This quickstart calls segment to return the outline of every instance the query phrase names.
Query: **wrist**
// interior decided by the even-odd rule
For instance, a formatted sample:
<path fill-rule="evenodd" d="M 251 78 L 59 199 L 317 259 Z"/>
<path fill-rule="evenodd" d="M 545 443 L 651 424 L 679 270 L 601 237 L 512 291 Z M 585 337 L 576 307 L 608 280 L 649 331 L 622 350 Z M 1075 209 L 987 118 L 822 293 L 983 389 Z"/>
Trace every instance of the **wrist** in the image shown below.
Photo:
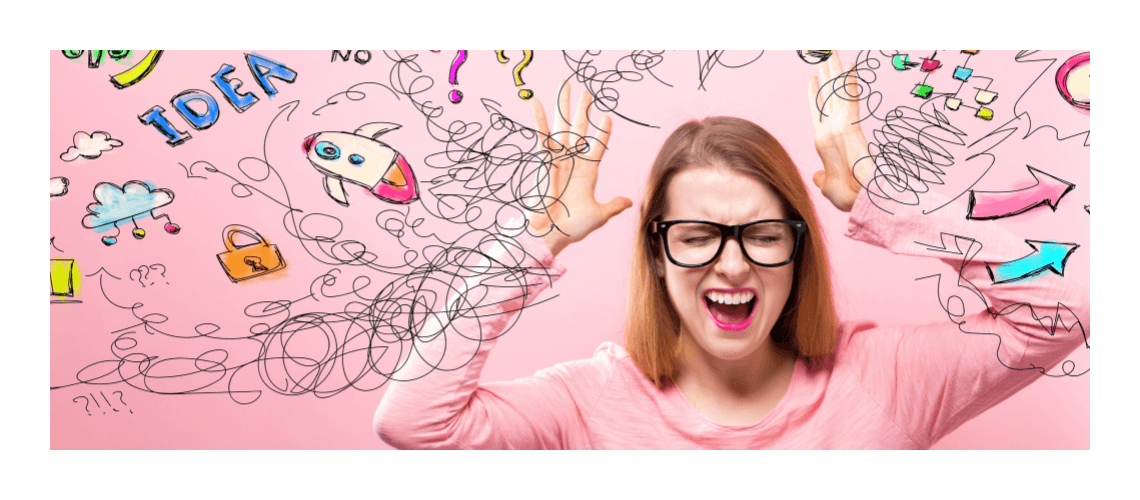
<path fill-rule="evenodd" d="M 550 230 L 539 238 L 547 247 L 554 258 L 570 243 L 566 236 L 555 230 Z"/>
<path fill-rule="evenodd" d="M 552 256 L 557 256 L 569 243 L 567 236 L 552 227 L 549 220 L 532 220 L 530 226 L 534 234 L 546 245 Z"/>
<path fill-rule="evenodd" d="M 845 154 L 846 165 L 850 167 L 857 183 L 861 186 L 866 186 L 872 176 L 874 169 L 874 159 L 871 155 L 868 142 L 860 131 L 858 135 L 853 135 L 848 139 Z"/>

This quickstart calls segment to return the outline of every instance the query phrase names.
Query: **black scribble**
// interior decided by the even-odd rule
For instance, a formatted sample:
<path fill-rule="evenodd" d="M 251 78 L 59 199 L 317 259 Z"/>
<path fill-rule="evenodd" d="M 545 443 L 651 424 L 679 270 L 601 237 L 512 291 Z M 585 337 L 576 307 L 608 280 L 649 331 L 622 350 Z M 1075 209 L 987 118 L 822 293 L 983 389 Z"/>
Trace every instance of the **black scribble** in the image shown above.
<path fill-rule="evenodd" d="M 1040 316 L 1032 305 L 1022 302 L 1010 304 L 999 311 L 994 311 L 978 286 L 963 276 L 964 269 L 982 249 L 982 243 L 972 238 L 942 232 L 939 244 L 914 243 L 927 247 L 929 251 L 953 255 L 961 255 L 962 259 L 956 270 L 957 276 L 957 287 L 968 291 L 979 299 L 986 312 L 993 318 L 1011 315 L 1023 308 L 1028 308 L 1029 315 L 1051 336 L 1055 336 L 1058 326 L 1069 333 L 1075 328 L 1079 329 L 1086 349 L 1090 348 L 1087 338 L 1087 334 L 1081 322 L 1069 307 L 1059 301 L 1050 315 Z M 1001 335 L 995 332 L 985 332 L 971 331 L 967 329 L 966 305 L 961 296 L 955 294 L 943 299 L 941 292 L 941 273 L 915 278 L 915 281 L 934 278 L 939 305 L 952 323 L 956 324 L 962 333 L 977 335 L 991 335 L 998 338 L 998 345 L 995 351 L 999 363 L 1012 370 L 1035 370 L 1049 377 L 1079 376 L 1089 373 L 1089 368 L 1074 375 L 1075 362 L 1068 360 L 1062 362 L 1062 375 L 1049 374 L 1046 369 L 1031 364 L 1027 367 L 1011 367 L 1000 358 Z M 1067 313 L 1068 323 L 1062 316 L 1062 312 Z"/>
<path fill-rule="evenodd" d="M 974 160 L 983 161 L 968 170 L 981 172 L 966 188 L 951 196 L 947 202 L 937 207 L 923 209 L 925 215 L 946 207 L 972 190 L 989 172 L 998 159 L 992 151 L 1023 127 L 1027 127 L 1023 140 L 1048 125 L 1032 129 L 1028 113 L 1017 113 L 1013 119 L 971 142 L 968 141 L 968 134 L 952 124 L 950 117 L 938 110 L 954 93 L 936 93 L 916 108 L 902 105 L 880 113 L 882 94 L 872 88 L 880 63 L 867 52 L 859 52 L 854 70 L 854 93 L 845 83 L 850 73 L 844 72 L 821 84 L 818 100 L 822 118 L 827 115 L 821 111 L 829 99 L 858 100 L 865 104 L 860 121 L 874 120 L 882 123 L 872 128 L 867 155 L 856 162 L 872 161 L 875 169 L 864 190 L 878 209 L 893 214 L 884 201 L 907 206 L 919 206 L 924 193 L 930 192 L 932 185 L 946 185 L 945 178 L 953 167 L 960 167 Z M 976 75 L 972 77 L 989 81 L 982 90 L 988 89 L 993 79 Z M 883 57 L 891 58 L 894 54 L 880 52 Z M 1064 141 L 1083 134 L 1076 135 L 1057 139 Z"/>
<path fill-rule="evenodd" d="M 207 177 L 199 175 L 193 175 L 193 167 L 200 163 L 207 165 L 207 169 L 214 167 L 209 162 L 203 161 L 195 161 L 188 167 L 180 162 L 178 164 L 183 168 L 188 179 L 208 179 Z"/>
<path fill-rule="evenodd" d="M 611 69 L 601 70 L 594 64 L 602 51 L 584 51 L 577 59 L 567 51 L 562 52 L 564 61 L 572 73 L 574 80 L 583 84 L 594 99 L 592 106 L 603 112 L 609 112 L 631 123 L 652 128 L 660 128 L 632 118 L 618 111 L 620 93 L 613 85 L 624 81 L 631 82 L 639 82 L 645 79 L 645 73 L 664 86 L 672 88 L 671 84 L 666 83 L 653 73 L 652 69 L 663 61 L 663 51 L 648 51 L 636 50 L 620 58 Z"/>
<path fill-rule="evenodd" d="M 1084 205 L 1084 210 L 1091 215 L 1090 209 L 1090 205 Z"/>
<path fill-rule="evenodd" d="M 920 202 L 920 195 L 929 192 L 931 184 L 943 186 L 947 168 L 955 165 L 955 157 L 948 148 L 955 146 L 964 146 L 966 134 L 951 124 L 948 117 L 936 109 L 935 101 L 928 101 L 916 109 L 905 106 L 899 106 L 886 114 L 883 125 L 872 132 L 873 141 L 868 145 L 870 159 L 875 165 L 874 175 L 869 179 L 866 191 L 873 201 L 888 200 L 905 205 L 917 206 Z M 874 203 L 880 209 L 893 214 L 879 203 Z M 985 168 L 987 173 L 994 161 L 991 156 L 991 165 Z"/>
<path fill-rule="evenodd" d="M 944 185 L 947 169 L 956 165 L 956 159 L 952 149 L 966 145 L 967 134 L 953 125 L 948 116 L 938 110 L 937 105 L 953 94 L 940 94 L 924 101 L 918 108 L 902 105 L 880 113 L 883 98 L 882 93 L 873 88 L 881 62 L 868 51 L 860 51 L 856 58 L 853 70 L 842 72 L 827 82 L 822 82 L 816 102 L 822 119 L 828 115 L 823 110 L 830 99 L 858 100 L 865 109 L 860 111 L 860 123 L 871 119 L 882 123 L 872 128 L 867 155 L 858 159 L 852 168 L 866 161 L 874 162 L 874 171 L 863 190 L 878 209 L 893 214 L 882 202 L 887 201 L 903 205 L 916 206 L 920 204 L 922 194 L 929 192 L 932 185 Z M 996 157 L 989 155 L 990 163 L 971 186 L 950 201 L 971 190 L 992 167 Z M 999 144 L 1000 140 L 983 150 L 965 158 L 966 162 L 985 154 Z M 879 53 L 884 57 L 891 58 L 895 54 Z M 923 212 L 930 213 L 942 207 Z"/>
<path fill-rule="evenodd" d="M 62 253 L 65 252 L 59 248 L 55 243 L 55 238 L 54 236 L 50 238 L 50 246 L 57 251 L 58 251 Z"/>
<path fill-rule="evenodd" d="M 718 66 L 734 69 L 742 68 L 756 61 L 763 55 L 764 51 L 762 51 L 752 59 L 746 62 L 738 64 L 730 64 L 721 60 L 726 50 L 699 51 L 697 51 L 699 70 L 698 68 L 699 80 L 698 89 L 708 91 L 705 87 L 705 82 L 712 70 Z"/>
<path fill-rule="evenodd" d="M 266 182 L 272 175 L 279 185 L 284 194 L 285 202 L 268 194 L 252 184 L 247 183 L 210 164 L 204 167 L 207 172 L 220 174 L 235 182 L 231 187 L 231 193 L 237 198 L 246 198 L 258 193 L 282 207 L 288 209 L 287 215 L 291 215 L 295 211 L 300 213 L 300 210 L 293 208 L 288 197 L 288 192 L 283 180 L 274 168 L 267 163 L 263 158 L 253 157 L 245 157 L 238 161 L 238 170 L 249 180 L 256 183 Z M 298 106 L 300 101 L 291 101 L 280 106 L 278 112 L 271 121 L 262 144 L 262 155 L 266 157 L 269 130 L 281 116 L 285 115 L 287 121 Z"/>
<path fill-rule="evenodd" d="M 98 270 L 93 273 L 85 275 L 83 276 L 88 277 L 89 277 L 97 275 L 100 273 L 106 274 L 108 276 L 117 280 L 121 280 L 120 279 L 104 269 L 105 268 L 100 267 Z"/>
<path fill-rule="evenodd" d="M 825 117 L 829 116 L 824 110 L 830 100 L 835 99 L 848 101 L 857 100 L 867 109 L 859 112 L 862 118 L 857 123 L 874 118 L 884 122 L 886 117 L 877 115 L 878 110 L 882 103 L 883 97 L 881 92 L 873 89 L 872 85 L 878 80 L 876 70 L 882 65 L 877 58 L 872 58 L 869 51 L 860 51 L 856 56 L 853 70 L 842 72 L 826 82 L 820 82 L 820 88 L 816 101 L 821 123 Z M 852 79 L 852 84 L 848 84 L 848 79 Z"/>
<path fill-rule="evenodd" d="M 549 171 L 556 155 L 581 162 L 596 142 L 584 137 L 557 137 L 566 146 L 552 152 L 541 148 L 537 131 L 505 116 L 494 101 L 482 100 L 488 122 L 439 121 L 445 111 L 422 97 L 431 95 L 432 82 L 410 56 L 384 52 L 392 66 L 389 89 L 423 115 L 429 136 L 438 142 L 442 150 L 428 155 L 423 164 L 440 173 L 428 182 L 427 194 L 411 204 L 380 210 L 375 219 L 380 232 L 371 232 L 368 242 L 342 237 L 346 225 L 335 216 L 295 207 L 288 189 L 266 147 L 276 123 L 289 122 L 298 102 L 287 103 L 268 124 L 260 156 L 242 158 L 234 175 L 209 165 L 205 170 L 228 178 L 233 196 L 244 200 L 265 199 L 282 209 L 282 224 L 289 235 L 300 242 L 309 257 L 332 268 L 312 280 L 305 291 L 286 298 L 253 302 L 244 308 L 245 315 L 258 321 L 245 332 L 235 333 L 207 320 L 188 332 L 165 331 L 166 313 L 143 314 L 144 303 L 123 304 L 109 296 L 101 275 L 98 286 L 108 304 L 131 313 L 131 325 L 111 331 L 114 357 L 90 364 L 77 372 L 76 382 L 51 387 L 55 389 L 82 384 L 100 385 L 125 383 L 137 389 L 158 394 L 225 394 L 240 405 L 254 403 L 266 389 L 282 395 L 327 398 L 350 389 L 369 391 L 382 387 L 408 360 L 419 355 L 417 346 L 425 342 L 484 342 L 493 336 L 477 328 L 474 335 L 456 330 L 454 321 L 482 322 L 497 303 L 486 300 L 490 288 L 507 288 L 518 297 L 529 297 L 533 286 L 554 277 L 513 238 L 529 230 L 528 217 L 561 202 L 549 195 Z M 207 349 L 186 343 L 196 354 L 161 358 L 140 346 L 140 334 L 198 341 L 205 339 L 233 347 Z M 394 240 L 405 252 L 394 262 L 382 262 L 370 245 L 392 246 Z M 338 93 L 318 109 L 364 100 L 363 90 Z M 426 218 L 460 229 L 460 235 L 448 238 L 427 229 Z M 315 352 L 299 348 L 299 338 L 322 339 L 327 348 Z M 426 364 L 449 370 L 456 366 L 435 366 L 438 361 L 425 359 Z M 557 295 L 529 304 L 527 308 L 555 299 Z M 249 357 L 236 352 L 256 348 Z"/>
<path fill-rule="evenodd" d="M 1055 58 L 1043 58 L 1037 59 L 1031 58 L 1039 51 L 1020 51 L 1014 58 L 1015 62 L 1020 64 L 1039 63 L 1048 62 L 1041 72 L 1017 99 L 1014 104 L 1014 112 L 1015 118 L 1000 127 L 1005 127 L 1015 121 L 1024 120 L 1026 132 L 1022 139 L 1026 139 L 1043 128 L 1053 129 L 1055 141 L 1063 141 L 1078 137 L 1084 136 L 1083 146 L 1090 147 L 1091 130 L 1081 132 L 1064 137 L 1060 137 L 1060 131 L 1054 127 L 1046 124 L 1033 129 L 1029 111 L 1019 111 L 1021 101 L 1046 73 L 1050 71 L 1059 60 Z M 1047 81 L 1043 84 L 1047 85 L 1051 82 Z"/>
<path fill-rule="evenodd" d="M 374 82 L 362 82 L 352 86 L 345 91 L 331 96 L 326 100 L 326 104 L 316 109 L 312 112 L 312 116 L 320 116 L 319 112 L 323 109 L 327 107 L 339 104 L 340 102 L 339 98 L 344 97 L 351 101 L 360 101 L 367 97 L 367 93 L 360 89 L 370 85 L 377 86 L 386 89 L 398 100 L 399 96 L 389 87 L 380 83 Z"/>
<path fill-rule="evenodd" d="M 1069 376 L 1076 377 L 1089 373 L 1090 369 L 1074 374 L 1076 363 L 1071 360 L 1065 360 L 1062 364 L 1062 374 L 1049 374 L 1047 368 L 1030 364 L 1024 367 L 1009 366 L 1000 357 L 1001 335 L 995 332 L 981 332 L 968 330 L 965 326 L 967 319 L 962 319 L 963 301 L 958 295 L 952 295 L 943 300 L 940 289 L 942 274 L 935 274 L 918 278 L 915 281 L 934 278 L 940 307 L 946 312 L 949 320 L 957 325 L 960 332 L 975 335 L 990 335 L 998 338 L 998 344 L 995 350 L 995 356 L 1000 364 L 1009 369 L 1017 371 L 1035 370 L 1046 376 L 1057 378 Z M 1014 303 L 996 312 L 987 307 L 986 312 L 993 318 L 1012 314 L 1023 308 L 1028 308 L 1028 314 L 1051 336 L 1055 336 L 1058 327 L 1069 333 L 1077 327 L 1081 333 L 1086 349 L 1090 348 L 1083 325 L 1070 308 L 1058 301 L 1052 313 L 1041 317 L 1029 303 Z M 1064 317 L 1072 318 L 1067 324 Z M 959 275 L 960 282 L 965 279 Z"/>
<path fill-rule="evenodd" d="M 488 287 L 516 288 L 522 298 L 530 294 L 528 288 L 552 277 L 545 267 L 526 265 L 535 259 L 505 237 L 488 233 L 477 235 L 470 252 L 438 252 L 432 264 L 391 283 L 374 296 L 361 293 L 372 284 L 367 276 L 356 276 L 346 290 L 335 290 L 341 270 L 335 268 L 311 281 L 306 294 L 297 298 L 255 302 L 245 307 L 246 316 L 260 320 L 245 334 L 227 337 L 216 323 L 202 322 L 191 332 L 166 332 L 160 326 L 170 318 L 160 313 L 140 314 L 145 304 L 121 305 L 108 296 L 101 275 L 98 288 L 111 306 L 130 311 L 136 322 L 112 332 L 111 351 L 114 357 L 89 364 L 77 372 L 75 382 L 52 386 L 52 390 L 82 385 L 110 385 L 124 383 L 141 391 L 164 395 L 225 394 L 238 404 L 251 404 L 259 399 L 264 388 L 288 397 L 310 394 L 321 399 L 349 390 L 374 391 L 396 377 L 399 368 L 419 355 L 417 345 L 427 342 L 482 342 L 495 338 L 489 335 L 470 336 L 453 328 L 451 321 L 462 317 L 474 321 L 490 317 L 483 311 L 498 304 L 485 301 Z M 232 349 L 255 350 L 249 359 L 231 362 L 229 349 L 211 348 L 194 355 L 163 358 L 140 350 L 139 333 L 189 341 L 210 339 L 216 345 L 233 345 Z M 340 298 L 348 299 L 337 312 L 300 312 L 302 306 L 317 307 Z M 328 349 L 305 349 L 300 339 L 325 339 Z M 489 254 L 477 248 L 492 250 L 497 246 L 507 250 Z M 532 303 L 529 308 L 557 296 Z M 187 342 L 187 348 L 204 344 Z M 430 365 L 435 361 L 421 358 Z"/>
<path fill-rule="evenodd" d="M 1033 129 L 1028 112 L 1019 112 L 1015 103 L 1015 118 L 970 142 L 967 133 L 952 124 L 950 118 L 938 109 L 957 93 L 935 93 L 916 108 L 903 105 L 880 112 L 883 95 L 873 88 L 881 62 L 868 51 L 858 53 L 854 70 L 854 86 L 845 85 L 851 72 L 843 72 L 827 82 L 822 82 L 817 100 L 821 120 L 827 115 L 821 111 L 830 99 L 859 100 L 862 108 L 860 122 L 871 120 L 878 123 L 871 130 L 867 156 L 858 159 L 856 163 L 870 161 L 874 162 L 874 171 L 864 190 L 878 209 L 893 214 L 888 202 L 910 206 L 920 206 L 922 195 L 930 191 L 932 185 L 944 185 L 951 168 L 961 166 L 975 160 L 984 162 L 968 169 L 977 175 L 966 188 L 950 196 L 947 202 L 937 207 L 923 209 L 925 215 L 946 207 L 972 190 L 989 172 L 998 159 L 992 151 L 1024 127 L 1022 141 L 1043 128 L 1053 128 L 1057 141 L 1063 141 L 1084 135 L 1087 143 L 1088 132 L 1060 138 L 1053 127 L 1046 125 Z M 988 89 L 994 80 L 974 74 L 970 79 L 982 79 L 989 82 L 979 90 Z M 1016 58 L 1018 62 L 1037 62 L 1027 57 L 1033 52 L 1023 53 Z M 896 54 L 879 51 L 880 56 L 889 59 Z M 1021 93 L 1023 97 L 1040 78 L 1036 79 Z"/>

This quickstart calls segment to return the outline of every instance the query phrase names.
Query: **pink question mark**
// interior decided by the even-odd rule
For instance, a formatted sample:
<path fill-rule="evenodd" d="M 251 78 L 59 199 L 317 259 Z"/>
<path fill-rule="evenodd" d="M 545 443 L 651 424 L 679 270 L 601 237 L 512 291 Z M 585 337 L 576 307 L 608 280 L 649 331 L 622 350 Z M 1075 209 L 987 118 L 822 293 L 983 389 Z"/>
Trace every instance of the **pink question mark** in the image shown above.
<path fill-rule="evenodd" d="M 456 85 L 458 84 L 457 75 L 459 68 L 465 61 L 467 56 L 467 50 L 459 50 L 452 62 L 449 74 L 449 83 Z M 449 100 L 453 103 L 457 103 L 461 102 L 463 95 L 458 89 L 452 89 L 449 93 Z"/>
<path fill-rule="evenodd" d="M 90 402 L 87 397 L 83 396 L 79 396 L 74 398 L 73 397 L 73 402 L 77 402 L 77 399 L 81 398 L 85 399 L 85 411 L 87 411 L 88 415 L 91 416 L 90 411 L 86 408 L 88 407 Z"/>

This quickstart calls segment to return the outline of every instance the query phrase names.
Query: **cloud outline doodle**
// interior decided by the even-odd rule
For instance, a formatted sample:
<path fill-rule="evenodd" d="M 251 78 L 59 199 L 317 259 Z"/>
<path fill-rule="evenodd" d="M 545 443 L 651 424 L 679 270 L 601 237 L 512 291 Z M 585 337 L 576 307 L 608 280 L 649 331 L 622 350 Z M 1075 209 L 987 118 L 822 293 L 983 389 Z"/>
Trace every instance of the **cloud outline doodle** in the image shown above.
<path fill-rule="evenodd" d="M 60 154 L 60 159 L 66 162 L 70 162 L 82 157 L 88 159 L 98 159 L 104 151 L 109 151 L 124 144 L 119 139 L 113 139 L 109 133 L 102 131 L 97 131 L 93 132 L 89 135 L 83 131 L 78 131 L 73 136 L 73 145 L 69 147 L 66 151 Z"/>
<path fill-rule="evenodd" d="M 82 225 L 86 228 L 94 228 L 118 222 L 127 219 L 132 219 L 140 215 L 170 204 L 174 199 L 174 194 L 171 190 L 163 188 L 153 188 L 147 183 L 141 181 L 133 180 L 125 183 L 122 187 L 110 182 L 100 182 L 94 187 L 93 195 L 96 201 L 87 205 L 87 214 L 82 219 Z"/>
<path fill-rule="evenodd" d="M 49 180 L 49 196 L 54 197 L 65 196 L 68 192 L 69 180 L 65 177 L 51 177 Z"/>

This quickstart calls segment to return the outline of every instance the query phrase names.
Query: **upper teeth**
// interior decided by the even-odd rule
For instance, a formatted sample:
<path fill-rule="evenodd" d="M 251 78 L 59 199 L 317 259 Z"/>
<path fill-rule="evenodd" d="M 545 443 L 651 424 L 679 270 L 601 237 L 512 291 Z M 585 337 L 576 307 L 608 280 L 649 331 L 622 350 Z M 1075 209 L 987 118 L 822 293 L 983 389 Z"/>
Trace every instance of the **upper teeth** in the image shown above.
<path fill-rule="evenodd" d="M 718 303 L 732 305 L 746 303 L 753 299 L 754 296 L 752 292 L 740 292 L 731 294 L 716 292 L 706 292 L 706 297 L 711 300 Z"/>

